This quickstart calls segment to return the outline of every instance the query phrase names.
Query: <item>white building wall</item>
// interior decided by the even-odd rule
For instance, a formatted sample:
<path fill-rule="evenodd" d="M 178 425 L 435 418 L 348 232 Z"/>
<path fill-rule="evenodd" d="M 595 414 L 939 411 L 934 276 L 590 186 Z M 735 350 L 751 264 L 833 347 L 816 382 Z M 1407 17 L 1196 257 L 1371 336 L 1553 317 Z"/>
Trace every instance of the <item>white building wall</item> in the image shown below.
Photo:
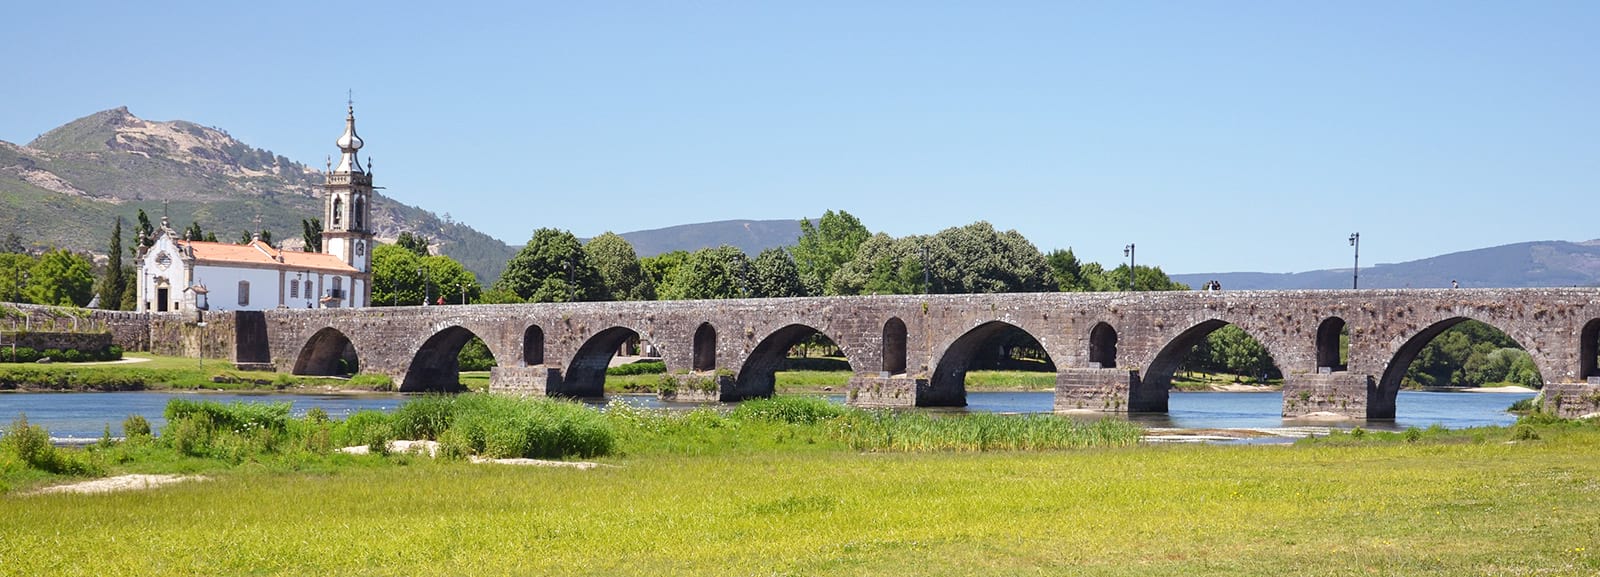
<path fill-rule="evenodd" d="M 244 310 L 263 310 L 275 308 L 280 304 L 279 293 L 285 288 L 280 283 L 280 272 L 274 269 L 242 268 L 207 265 L 196 265 L 194 269 L 194 281 L 208 288 L 207 298 L 208 310 L 217 311 Z M 249 281 L 249 302 L 243 306 L 239 304 L 239 281 Z"/>

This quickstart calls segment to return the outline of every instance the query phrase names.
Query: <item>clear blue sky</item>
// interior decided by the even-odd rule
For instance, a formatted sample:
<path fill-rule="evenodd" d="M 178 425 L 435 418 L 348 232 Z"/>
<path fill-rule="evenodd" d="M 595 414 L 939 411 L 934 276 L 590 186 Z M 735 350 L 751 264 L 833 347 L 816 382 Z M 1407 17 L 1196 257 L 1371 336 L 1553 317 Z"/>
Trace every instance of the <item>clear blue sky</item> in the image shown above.
<path fill-rule="evenodd" d="M 1515 241 L 1594 239 L 1600 166 L 1600 2 L 808 2 L 251 3 L 29 2 L 9 7 L 0 27 L 9 52 L 0 89 L 0 139 L 21 143 L 77 117 L 121 105 L 150 120 L 184 119 L 222 128 L 253 145 L 320 167 L 341 130 L 347 89 L 354 89 L 359 127 L 387 195 L 463 221 L 518 246 L 538 227 L 558 227 L 585 236 L 716 220 L 815 217 L 827 208 L 849 210 L 873 230 L 898 235 L 929 233 L 981 219 L 1023 233 L 1043 250 L 1072 247 L 1081 257 L 1114 265 L 1128 242 L 1138 243 L 1139 261 L 1171 272 L 1292 271 L 1349 266 L 1348 233 L 1362 232 L 1362 263 L 1401 261 Z"/>

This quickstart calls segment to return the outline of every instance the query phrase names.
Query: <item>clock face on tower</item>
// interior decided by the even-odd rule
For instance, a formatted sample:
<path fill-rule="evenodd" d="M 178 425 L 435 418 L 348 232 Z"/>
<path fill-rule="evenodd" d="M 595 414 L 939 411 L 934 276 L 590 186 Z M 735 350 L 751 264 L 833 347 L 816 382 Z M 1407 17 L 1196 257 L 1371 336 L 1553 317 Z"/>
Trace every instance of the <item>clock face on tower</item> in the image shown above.
<path fill-rule="evenodd" d="M 355 254 L 359 257 L 364 256 L 364 242 L 358 241 L 355 244 Z"/>

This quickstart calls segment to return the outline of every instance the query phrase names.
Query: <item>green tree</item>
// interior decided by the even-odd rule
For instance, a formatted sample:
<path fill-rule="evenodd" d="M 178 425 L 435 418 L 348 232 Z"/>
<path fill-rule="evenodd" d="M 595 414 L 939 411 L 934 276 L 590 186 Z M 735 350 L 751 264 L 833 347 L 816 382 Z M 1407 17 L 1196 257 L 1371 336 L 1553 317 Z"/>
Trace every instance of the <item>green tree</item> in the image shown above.
<path fill-rule="evenodd" d="M 545 228 L 537 229 L 525 246 L 508 263 L 495 287 L 511 292 L 527 302 L 553 302 L 606 300 L 608 296 L 603 279 L 593 265 L 576 237 L 567 231 Z"/>
<path fill-rule="evenodd" d="M 724 245 L 717 248 L 708 248 L 691 253 L 685 262 L 674 270 L 659 289 L 660 297 L 666 300 L 719 299 L 749 297 L 750 262 L 743 252 L 734 247 Z"/>
<path fill-rule="evenodd" d="M 1134 285 L 1134 291 L 1160 291 L 1191 290 L 1188 285 L 1174 281 L 1158 267 L 1151 267 L 1140 265 L 1135 268 Z M 1115 269 L 1103 273 L 1100 282 L 1094 283 L 1096 291 L 1116 291 L 1127 290 L 1128 284 L 1128 268 L 1126 264 L 1122 264 Z"/>
<path fill-rule="evenodd" d="M 781 248 L 770 248 L 761 252 L 751 264 L 750 296 L 760 298 L 773 298 L 805 296 L 807 292 L 801 280 L 798 269 L 788 251 Z"/>
<path fill-rule="evenodd" d="M 24 303 L 29 302 L 26 296 L 27 285 L 36 262 L 35 258 L 25 253 L 14 253 L 6 252 L 0 254 L 0 296 L 0 300 L 11 302 Z"/>
<path fill-rule="evenodd" d="M 154 230 L 148 216 L 142 208 L 137 211 L 135 234 L 136 242 L 134 246 L 129 248 L 136 257 L 142 249 L 153 246 L 154 242 Z"/>
<path fill-rule="evenodd" d="M 690 253 L 683 250 L 676 250 L 649 257 L 640 258 L 641 271 L 655 289 L 657 293 L 657 298 L 664 298 L 659 295 L 661 288 L 676 269 L 684 264 L 689 259 Z"/>
<path fill-rule="evenodd" d="M 1494 327 L 1475 320 L 1465 320 L 1443 331 L 1421 349 L 1411 364 L 1402 380 L 1403 386 L 1411 388 L 1453 386 L 1475 386 L 1503 382 L 1534 382 L 1536 387 L 1541 381 L 1530 357 L 1525 363 L 1517 359 L 1513 351 L 1521 351 L 1515 341 Z"/>
<path fill-rule="evenodd" d="M 303 252 L 322 252 L 323 247 L 322 242 L 323 225 L 319 218 L 313 218 L 309 219 L 302 219 Z"/>
<path fill-rule="evenodd" d="M 98 294 L 101 308 L 112 310 L 119 310 L 124 300 L 124 293 L 127 289 L 126 278 L 122 257 L 122 216 L 115 217 L 114 226 L 108 246 L 108 260 L 102 276 Z"/>
<path fill-rule="evenodd" d="M 416 306 L 423 303 L 424 297 L 425 271 L 422 266 L 421 257 L 409 250 L 396 245 L 380 244 L 371 251 L 372 267 L 372 306 Z"/>
<path fill-rule="evenodd" d="M 641 268 L 640 260 L 631 244 L 621 236 L 610 232 L 606 232 L 586 242 L 584 249 L 601 276 L 609 294 L 616 300 L 653 300 L 655 296 L 655 285 Z"/>
<path fill-rule="evenodd" d="M 246 230 L 243 231 L 237 243 L 242 245 L 252 243 L 253 237 L 258 235 L 261 241 L 269 245 L 272 245 L 272 234 L 270 230 L 262 229 L 255 235 L 253 235 L 250 231 Z"/>
<path fill-rule="evenodd" d="M 836 212 L 829 210 L 814 224 L 808 219 L 801 219 L 801 235 L 791 252 L 802 280 L 811 295 L 821 294 L 834 273 L 848 262 L 855 258 L 857 250 L 871 235 L 867 228 L 854 216 L 843 210 Z"/>
<path fill-rule="evenodd" d="M 856 257 L 839 269 L 828 282 L 829 294 L 881 294 L 1033 292 L 1053 290 L 1056 285 L 1048 262 L 1035 246 L 1015 231 L 998 232 L 989 224 L 981 221 L 967 226 L 949 228 L 930 237 L 910 237 L 895 239 L 882 234 L 872 236 L 858 248 Z"/>
<path fill-rule="evenodd" d="M 1076 257 L 1071 248 L 1064 250 L 1053 250 L 1046 254 L 1045 258 L 1058 287 L 1062 292 L 1083 292 L 1091 290 L 1091 282 L 1084 277 L 1084 266 Z"/>
<path fill-rule="evenodd" d="M 882 232 L 870 237 L 858 247 L 855 257 L 841 267 L 829 278 L 825 293 L 835 295 L 914 294 L 923 292 L 923 274 L 922 249 L 929 244 L 928 237 L 910 237 L 895 239 Z"/>
<path fill-rule="evenodd" d="M 194 241 L 202 241 L 205 237 L 205 235 L 197 221 L 192 221 L 190 226 L 185 231 L 183 235 L 183 240 Z"/>
<path fill-rule="evenodd" d="M 401 232 L 396 242 L 396 245 L 411 251 L 419 256 L 429 256 L 430 252 L 429 245 L 429 239 L 421 235 L 415 235 L 410 232 Z"/>
<path fill-rule="evenodd" d="M 91 262 L 85 257 L 65 249 L 56 249 L 44 253 L 33 267 L 24 292 L 30 303 L 65 306 L 85 306 L 92 297 L 94 280 Z"/>
<path fill-rule="evenodd" d="M 372 252 L 372 306 L 415 306 L 423 303 L 438 304 L 441 298 L 447 304 L 461 304 L 465 302 L 479 302 L 482 295 L 482 287 L 471 272 L 458 262 L 447 256 L 419 256 L 409 249 L 395 245 L 379 244 Z"/>
<path fill-rule="evenodd" d="M 481 292 L 475 304 L 513 304 L 525 302 L 514 293 L 504 289 L 496 288 L 491 288 Z"/>
<path fill-rule="evenodd" d="M 27 250 L 20 237 L 15 232 L 8 232 L 2 241 L 0 241 L 0 253 L 17 254 L 25 254 Z"/>

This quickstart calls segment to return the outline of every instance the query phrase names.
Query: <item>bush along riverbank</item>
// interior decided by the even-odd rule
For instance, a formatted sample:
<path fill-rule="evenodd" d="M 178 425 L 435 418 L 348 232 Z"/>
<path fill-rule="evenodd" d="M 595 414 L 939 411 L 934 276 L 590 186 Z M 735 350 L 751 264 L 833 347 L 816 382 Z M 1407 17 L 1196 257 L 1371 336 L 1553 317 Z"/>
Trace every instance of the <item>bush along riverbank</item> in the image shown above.
<path fill-rule="evenodd" d="M 50 447 L 48 433 L 19 417 L 0 439 L 0 482 L 7 486 L 29 485 L 54 477 L 94 477 L 117 471 L 199 471 L 225 469 L 250 464 L 272 470 L 326 469 L 368 458 L 336 453 L 340 447 L 363 446 L 381 458 L 395 440 L 437 441 L 441 459 L 460 460 L 472 457 L 561 459 L 781 451 L 954 452 L 1069 449 L 1136 445 L 1143 431 L 1137 426 L 1113 418 L 1088 423 L 1050 415 L 1020 416 L 980 415 L 942 417 L 847 408 L 813 397 L 780 397 L 745 402 L 731 412 L 705 408 L 692 411 L 647 410 L 615 401 L 601 411 L 570 401 L 470 393 L 455 396 L 429 395 L 410 400 L 393 412 L 363 411 L 337 421 L 318 409 L 294 418 L 287 403 L 222 403 L 174 398 L 163 411 L 168 424 L 157 434 L 137 415 L 124 422 L 125 439 L 106 438 L 83 448 Z"/>
<path fill-rule="evenodd" d="M 392 379 L 382 375 L 358 374 L 347 378 L 308 376 L 235 370 L 224 362 L 157 356 L 139 353 L 129 353 L 123 363 L 101 364 L 0 364 L 0 390 L 81 391 L 89 392 L 145 390 L 282 390 L 300 388 L 324 388 L 372 391 L 388 391 L 393 389 Z"/>

